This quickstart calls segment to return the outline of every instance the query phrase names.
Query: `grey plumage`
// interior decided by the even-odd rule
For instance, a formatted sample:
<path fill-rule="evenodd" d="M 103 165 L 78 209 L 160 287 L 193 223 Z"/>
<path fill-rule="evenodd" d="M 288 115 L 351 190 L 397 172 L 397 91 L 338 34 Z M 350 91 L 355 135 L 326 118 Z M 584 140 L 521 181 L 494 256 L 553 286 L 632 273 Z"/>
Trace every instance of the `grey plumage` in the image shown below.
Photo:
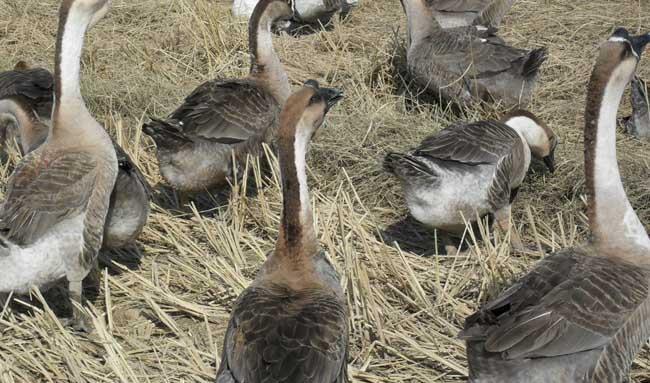
<path fill-rule="evenodd" d="M 444 28 L 451 28 L 463 26 L 477 25 L 496 28 L 500 25 L 502 19 L 512 6 L 516 0 L 427 0 L 427 4 L 432 11 L 438 23 Z"/>
<path fill-rule="evenodd" d="M 481 30 L 473 26 L 460 28 L 443 29 L 433 17 L 430 10 L 421 4 L 422 0 L 403 0 L 407 14 L 409 26 L 409 46 L 407 52 L 407 66 L 410 74 L 420 88 L 427 89 L 448 102 L 469 103 L 478 101 L 501 102 L 505 107 L 525 106 L 530 99 L 540 66 L 546 59 L 547 55 L 545 47 L 530 51 L 515 48 L 504 44 L 502 40 L 494 38 L 494 29 Z"/>
<path fill-rule="evenodd" d="M 631 83 L 631 103 L 633 111 L 631 116 L 627 120 L 625 125 L 628 133 L 633 135 L 638 138 L 650 140 L 650 121 L 649 102 L 646 82 L 637 76 L 635 76 Z"/>

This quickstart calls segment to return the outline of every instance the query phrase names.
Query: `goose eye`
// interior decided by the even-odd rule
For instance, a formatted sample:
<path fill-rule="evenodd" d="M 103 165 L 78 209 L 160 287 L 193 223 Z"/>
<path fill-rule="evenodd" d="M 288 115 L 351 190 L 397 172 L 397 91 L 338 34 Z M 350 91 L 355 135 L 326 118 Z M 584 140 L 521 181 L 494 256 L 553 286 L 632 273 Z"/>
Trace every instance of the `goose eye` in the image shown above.
<path fill-rule="evenodd" d="M 310 98 L 309 103 L 311 105 L 320 101 L 320 98 L 318 94 L 315 94 Z"/>

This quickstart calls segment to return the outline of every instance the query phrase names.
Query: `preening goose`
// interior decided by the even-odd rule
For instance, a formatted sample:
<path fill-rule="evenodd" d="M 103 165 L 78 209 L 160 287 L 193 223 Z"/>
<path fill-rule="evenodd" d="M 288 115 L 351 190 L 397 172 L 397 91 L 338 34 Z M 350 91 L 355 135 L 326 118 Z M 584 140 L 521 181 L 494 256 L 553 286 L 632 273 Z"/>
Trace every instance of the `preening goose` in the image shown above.
<path fill-rule="evenodd" d="M 238 161 L 245 160 L 247 154 L 256 154 L 260 149 L 263 142 L 268 141 L 277 129 L 279 113 L 290 92 L 290 87 L 286 73 L 273 47 L 272 41 L 271 26 L 274 21 L 291 17 L 292 11 L 289 0 L 261 0 L 257 5 L 249 22 L 249 49 L 251 57 L 250 75 L 246 79 L 212 80 L 201 85 L 165 120 L 154 119 L 143 127 L 143 132 L 152 137 L 157 146 L 157 155 L 162 176 L 173 188 L 181 192 L 197 192 L 225 184 L 232 173 L 232 151 Z"/>
<path fill-rule="evenodd" d="M 19 61 L 15 66 L 13 70 L 6 71 L 0 73 L 0 99 L 15 96 L 19 96 L 23 97 L 25 104 L 35 111 L 41 119 L 49 121 L 51 117 L 54 87 L 54 80 L 52 75 L 47 69 L 41 68 L 33 68 L 23 61 Z"/>
<path fill-rule="evenodd" d="M 648 98 L 647 86 L 646 82 L 639 77 L 635 76 L 632 81 L 631 86 L 631 102 L 633 111 L 631 116 L 627 120 L 625 124 L 626 131 L 638 138 L 643 139 L 650 140 L 650 110 L 649 106 L 650 102 Z"/>
<path fill-rule="evenodd" d="M 293 21 L 300 23 L 306 23 L 311 24 L 316 23 L 327 24 L 333 15 L 339 12 L 345 13 L 358 3 L 358 0 L 293 0 L 294 14 Z M 232 12 L 236 16 L 250 18 L 255 7 L 260 0 L 233 0 Z"/>
<path fill-rule="evenodd" d="M 342 96 L 338 90 L 319 88 L 317 81 L 309 80 L 302 89 L 291 96 L 281 114 L 278 142 L 283 198 L 283 208 L 278 238 L 275 249 L 268 257 L 254 281 L 239 297 L 235 304 L 225 338 L 221 362 L 216 383 L 278 383 L 282 382 L 347 383 L 348 313 L 337 273 L 318 244 L 314 228 L 306 172 L 306 155 L 310 140 L 321 124 L 327 112 Z"/>
<path fill-rule="evenodd" d="M 432 12 L 436 20 L 443 29 L 471 26 L 472 25 L 487 28 L 497 28 L 500 24 L 502 19 L 512 6 L 516 0 L 427 0 L 428 7 Z"/>
<path fill-rule="evenodd" d="M 491 31 L 472 27 L 449 30 L 443 29 L 434 18 L 432 12 L 423 0 L 400 0 L 406 12 L 408 24 L 407 69 L 417 86 L 435 94 L 444 101 L 465 104 L 478 101 L 497 102 L 508 108 L 519 106 L 524 107 L 529 101 L 541 64 L 545 61 L 547 56 L 545 47 L 530 51 L 514 48 L 506 45 L 499 39 L 492 36 Z"/>
<path fill-rule="evenodd" d="M 626 380 L 632 361 L 650 335 L 650 239 L 628 200 L 621 182 L 616 156 L 616 115 L 624 90 L 634 73 L 642 51 L 650 39 L 650 34 L 632 38 L 625 29 L 619 28 L 602 46 L 588 85 L 584 129 L 586 188 L 588 197 L 588 215 L 592 238 L 588 244 L 577 248 L 564 249 L 548 256 L 497 298 L 487 303 L 475 314 L 467 318 L 461 337 L 466 339 L 471 382 L 527 382 L 531 383 L 562 382 L 621 382 Z"/>
<path fill-rule="evenodd" d="M 0 73 L 0 129 L 5 135 L 8 130 L 17 133 L 20 140 L 21 153 L 25 155 L 40 146 L 47 138 L 51 122 L 54 76 L 44 68 L 31 69 L 25 63 L 19 62 L 14 70 Z M 103 240 L 103 248 L 116 248 L 123 247 L 133 242 L 142 231 L 150 212 L 149 202 L 151 194 L 150 187 L 144 176 L 128 155 L 116 142 L 112 140 L 118 162 L 118 177 L 112 192 Z"/>
<path fill-rule="evenodd" d="M 49 284 L 65 277 L 69 283 L 70 299 L 82 303 L 82 281 L 93 265 L 101 245 L 110 197 L 117 175 L 117 159 L 109 136 L 104 129 L 89 113 L 82 99 L 79 82 L 81 54 L 86 30 L 103 17 L 110 7 L 110 0 L 63 0 L 60 9 L 55 61 L 55 95 L 52 127 L 44 144 L 24 157 L 10 178 L 3 207 L 0 211 L 0 226 L 2 233 L 0 240 L 0 267 L 3 271 L 0 280 L 0 292 L 27 293 L 33 286 L 44 288 Z M 74 328 L 85 329 L 85 323 L 75 305 Z"/>
<path fill-rule="evenodd" d="M 406 201 L 412 216 L 426 225 L 454 235 L 461 235 L 465 229 L 465 220 L 472 221 L 478 216 L 494 214 L 498 226 L 506 231 L 510 228 L 511 204 L 527 172 L 532 156 L 544 160 L 550 170 L 554 172 L 554 152 L 558 139 L 547 126 L 531 113 L 519 109 L 507 115 L 500 121 L 485 121 L 455 124 L 427 138 L 416 148 L 405 154 L 389 152 L 384 161 L 384 168 L 398 178 L 402 184 Z M 511 232 L 511 244 L 520 251 L 523 246 L 516 232 Z M 456 251 L 450 239 L 445 234 L 448 253 Z"/>

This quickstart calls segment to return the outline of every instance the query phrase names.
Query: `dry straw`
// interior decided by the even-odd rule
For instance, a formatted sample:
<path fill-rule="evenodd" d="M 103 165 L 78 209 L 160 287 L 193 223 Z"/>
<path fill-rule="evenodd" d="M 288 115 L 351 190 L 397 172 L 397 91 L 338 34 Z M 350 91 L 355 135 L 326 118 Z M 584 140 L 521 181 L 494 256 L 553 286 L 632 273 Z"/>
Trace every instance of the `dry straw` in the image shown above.
<path fill-rule="evenodd" d="M 247 180 L 235 186 L 230 196 L 215 196 L 208 212 L 174 208 L 175 194 L 162 186 L 152 142 L 138 130 L 147 113 L 163 117 L 200 82 L 216 77 L 240 77 L 247 73 L 246 24 L 230 17 L 228 2 L 221 0 L 116 0 L 109 16 L 90 32 L 83 60 L 83 93 L 92 111 L 128 151 L 157 190 L 151 220 L 133 249 L 102 254 L 102 270 L 85 288 L 91 304 L 87 310 L 97 331 L 89 335 L 76 334 L 60 325 L 62 293 L 58 290 L 21 298 L 0 310 L 0 382 L 212 382 L 221 353 L 222 339 L 233 300 L 251 280 L 275 241 L 281 205 L 276 161 L 269 151 L 272 173 L 262 172 L 256 160 L 249 163 Z M 435 234 L 408 222 L 397 224 L 407 215 L 395 181 L 382 172 L 380 164 L 384 151 L 405 149 L 458 118 L 441 107 L 407 102 L 396 66 L 403 62 L 404 17 L 398 0 L 363 0 L 347 21 L 337 23 L 333 30 L 299 38 L 280 36 L 274 41 L 294 85 L 310 77 L 344 90 L 347 98 L 332 111 L 325 127 L 319 132 L 310 157 L 310 180 L 320 239 L 342 276 L 351 315 L 350 373 L 356 382 L 438 382 L 464 381 L 467 369 L 463 343 L 455 338 L 465 317 L 543 255 L 537 250 L 513 256 L 500 235 L 493 244 L 477 241 L 470 255 L 436 256 Z M 578 0 L 519 0 L 503 24 L 502 37 L 518 47 L 548 46 L 551 56 L 542 69 L 540 83 L 530 109 L 545 119 L 561 138 L 556 174 L 550 176 L 536 168 L 527 178 L 515 205 L 515 222 L 530 248 L 552 250 L 585 240 L 581 136 L 584 90 L 597 45 L 618 24 L 634 30 L 650 24 L 649 5 L 644 1 Z M 0 68 L 10 68 L 19 58 L 52 68 L 57 0 L 0 0 Z M 650 223 L 650 145 L 619 134 L 619 158 L 628 194 L 643 222 Z M 633 382 L 650 380 L 646 349 L 632 367 Z M 6 180 L 19 157 L 10 149 L 7 164 L 0 165 L 0 179 Z M 494 111 L 469 111 L 466 119 L 494 116 Z M 647 57 L 640 65 L 641 74 L 649 75 Z M 630 111 L 626 100 L 622 115 Z"/>

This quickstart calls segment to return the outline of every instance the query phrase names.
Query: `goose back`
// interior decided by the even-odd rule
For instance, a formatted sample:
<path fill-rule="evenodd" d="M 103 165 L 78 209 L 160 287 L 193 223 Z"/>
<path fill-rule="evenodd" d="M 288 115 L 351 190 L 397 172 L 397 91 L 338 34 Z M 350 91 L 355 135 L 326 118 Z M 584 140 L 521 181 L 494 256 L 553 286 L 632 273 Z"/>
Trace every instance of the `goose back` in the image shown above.
<path fill-rule="evenodd" d="M 516 0 L 427 0 L 427 4 L 432 11 L 437 22 L 445 29 L 473 25 L 477 25 L 488 26 L 496 28 L 500 25 L 502 19 L 512 6 Z"/>
<path fill-rule="evenodd" d="M 52 110 L 53 100 L 53 88 L 54 80 L 52 74 L 48 70 L 41 68 L 30 68 L 20 61 L 13 70 L 2 72 L 0 74 L 0 99 L 16 96 L 23 97 L 31 109 L 35 110 L 38 115 L 41 119 L 50 119 Z"/>

